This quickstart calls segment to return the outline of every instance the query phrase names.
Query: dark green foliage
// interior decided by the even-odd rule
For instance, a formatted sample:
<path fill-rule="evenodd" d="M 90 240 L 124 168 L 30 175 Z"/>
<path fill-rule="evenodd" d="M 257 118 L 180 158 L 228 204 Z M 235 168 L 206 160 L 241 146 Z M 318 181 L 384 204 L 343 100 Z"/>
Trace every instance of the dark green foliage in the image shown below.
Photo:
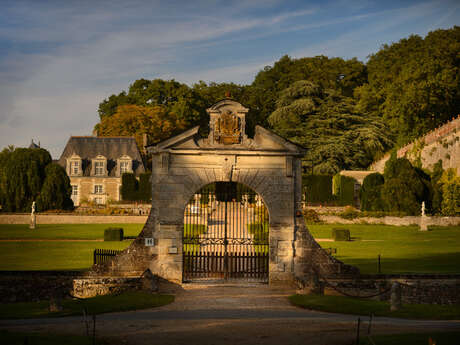
<path fill-rule="evenodd" d="M 381 197 L 381 190 L 384 183 L 384 177 L 379 173 L 372 173 L 364 178 L 362 186 L 360 190 L 360 205 L 362 211 L 383 211 L 384 207 Z"/>
<path fill-rule="evenodd" d="M 439 160 L 433 167 L 433 171 L 431 175 L 431 184 L 433 192 L 432 205 L 432 214 L 441 214 L 442 208 L 443 197 L 442 192 L 442 184 L 441 179 L 443 174 L 442 161 L 443 160 Z"/>
<path fill-rule="evenodd" d="M 46 176 L 40 194 L 37 199 L 37 211 L 43 211 L 51 209 L 60 209 L 64 210 L 73 208 L 73 202 L 71 199 L 71 193 L 72 189 L 70 185 L 70 180 L 64 168 L 54 162 L 46 166 L 45 173 Z"/>
<path fill-rule="evenodd" d="M 391 45 L 385 45 L 376 53 L 371 55 L 367 63 L 368 83 L 356 89 L 355 95 L 359 99 L 358 111 L 382 116 L 397 138 L 399 144 L 404 144 L 435 128 L 451 119 L 460 110 L 460 61 L 458 53 L 460 49 L 460 26 L 456 26 L 447 30 L 436 30 L 429 33 L 424 39 L 414 34 Z"/>
<path fill-rule="evenodd" d="M 302 180 L 303 194 L 307 203 L 329 203 L 335 199 L 332 193 L 332 176 L 328 175 L 303 175 Z"/>
<path fill-rule="evenodd" d="M 354 187 L 357 182 L 354 178 L 337 174 L 333 178 L 333 194 L 337 197 L 339 205 L 344 206 L 351 205 L 355 205 L 355 191 Z"/>
<path fill-rule="evenodd" d="M 122 200 L 131 201 L 140 201 L 149 202 L 151 199 L 151 188 L 152 190 L 150 179 L 152 173 L 144 173 L 140 175 L 138 180 L 133 173 L 124 173 L 122 176 L 122 183 L 121 190 Z"/>
<path fill-rule="evenodd" d="M 350 241 L 350 233 L 349 229 L 335 228 L 333 228 L 332 231 L 332 237 L 334 240 L 335 241 Z"/>
<path fill-rule="evenodd" d="M 108 228 L 104 230 L 104 241 L 123 241 L 124 237 L 124 233 L 123 228 Z"/>
<path fill-rule="evenodd" d="M 121 191 L 122 199 L 125 200 L 133 201 L 138 200 L 138 182 L 134 174 L 132 173 L 124 173 L 122 176 L 122 182 Z"/>
<path fill-rule="evenodd" d="M 375 116 L 364 116 L 356 112 L 354 100 L 333 89 L 326 89 L 310 81 L 302 80 L 296 82 L 281 92 L 276 104 L 276 109 L 268 119 L 269 123 L 278 134 L 308 149 L 303 165 L 310 166 L 316 174 L 334 174 L 344 169 L 350 170 L 362 169 L 368 166 L 377 156 L 381 155 L 393 144 L 391 138 L 386 134 L 388 131 L 380 118 Z"/>
<path fill-rule="evenodd" d="M 140 174 L 139 179 L 138 190 L 138 194 L 139 200 L 146 201 L 144 202 L 148 202 L 151 200 L 151 196 L 152 188 L 150 180 L 151 176 L 151 173 L 142 173 L 144 174 Z"/>
<path fill-rule="evenodd" d="M 384 177 L 385 181 L 381 191 L 382 199 L 386 211 L 402 211 L 410 215 L 419 215 L 422 201 L 425 201 L 427 210 L 430 211 L 432 195 L 430 188 L 430 182 L 429 177 L 419 169 L 414 168 L 406 158 L 399 158 L 395 159 L 391 159 L 386 163 Z"/>
<path fill-rule="evenodd" d="M 5 211 L 14 212 L 30 212 L 33 201 L 37 201 L 37 211 L 41 211 L 52 208 L 67 209 L 71 208 L 73 205 L 70 199 L 70 185 L 69 180 L 62 168 L 54 164 L 51 164 L 52 160 L 49 152 L 41 148 L 33 149 L 18 148 L 14 149 L 12 147 L 1 151 L 0 156 L 0 203 Z"/>

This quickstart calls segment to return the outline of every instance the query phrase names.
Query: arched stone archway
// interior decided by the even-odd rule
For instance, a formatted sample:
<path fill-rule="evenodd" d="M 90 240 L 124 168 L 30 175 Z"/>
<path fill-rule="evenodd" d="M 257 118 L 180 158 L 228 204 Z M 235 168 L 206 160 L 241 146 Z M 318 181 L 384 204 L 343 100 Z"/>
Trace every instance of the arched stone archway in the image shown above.
<path fill-rule="evenodd" d="M 248 138 L 245 133 L 245 115 L 248 110 L 234 100 L 226 99 L 217 103 L 207 110 L 210 115 L 210 135 L 206 138 L 201 138 L 196 127 L 149 148 L 148 152 L 152 155 L 152 209 L 142 232 L 129 248 L 112 262 L 111 266 L 101 270 L 118 274 L 138 274 L 149 268 L 154 274 L 177 283 L 182 283 L 182 252 L 183 212 L 187 203 L 196 191 L 207 184 L 218 181 L 236 182 L 246 185 L 262 196 L 270 214 L 270 229 L 269 244 L 270 250 L 269 283 L 289 283 L 297 279 L 304 279 L 313 272 L 328 276 L 357 273 L 356 269 L 346 265 L 325 253 L 308 232 L 302 215 L 301 196 L 301 159 L 305 153 L 305 149 L 284 139 L 260 126 L 256 126 L 254 139 Z M 153 238 L 154 245 L 146 247 L 144 243 L 145 238 Z"/>

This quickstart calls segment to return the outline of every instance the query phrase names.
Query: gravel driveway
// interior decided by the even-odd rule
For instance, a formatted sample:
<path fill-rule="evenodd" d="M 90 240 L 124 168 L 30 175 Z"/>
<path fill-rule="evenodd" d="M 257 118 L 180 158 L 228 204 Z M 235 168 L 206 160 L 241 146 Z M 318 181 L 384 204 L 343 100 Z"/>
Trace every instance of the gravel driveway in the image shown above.
<path fill-rule="evenodd" d="M 127 344 L 131 345 L 152 344 L 170 345 L 175 344 L 199 345 L 221 344 L 261 344 L 286 345 L 293 344 L 312 345 L 317 344 L 332 345 L 351 344 L 356 336 L 357 316 L 345 315 L 311 311 L 291 306 L 286 298 L 295 290 L 269 288 L 267 285 L 233 285 L 192 284 L 184 286 L 184 290 L 176 292 L 176 299 L 174 303 L 158 308 L 131 312 L 104 314 L 97 316 L 97 335 L 106 338 L 113 344 Z M 8 320 L 0 321 L 0 328 L 14 330 L 60 333 L 85 334 L 85 329 L 82 317 L 67 317 L 63 318 L 19 320 Z M 426 332 L 444 330 L 460 330 L 460 321 L 416 321 L 378 317 L 373 319 L 372 334 L 407 332 Z M 366 315 L 362 324 L 361 333 L 366 333 L 368 324 Z"/>

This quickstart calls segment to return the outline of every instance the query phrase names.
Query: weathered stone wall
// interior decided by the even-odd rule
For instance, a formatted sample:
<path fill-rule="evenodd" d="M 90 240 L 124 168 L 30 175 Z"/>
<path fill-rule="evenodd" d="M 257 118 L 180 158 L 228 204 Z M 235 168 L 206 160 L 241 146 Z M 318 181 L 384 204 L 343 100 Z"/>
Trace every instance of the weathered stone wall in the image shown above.
<path fill-rule="evenodd" d="M 108 216 L 90 215 L 66 214 L 39 214 L 36 215 L 38 225 L 43 224 L 100 224 L 127 223 L 145 224 L 148 216 L 134 216 L 112 215 Z M 0 224 L 29 224 L 31 218 L 30 214 L 0 214 Z"/>
<path fill-rule="evenodd" d="M 457 169 L 457 173 L 460 173 L 460 114 L 458 117 L 438 128 L 430 132 L 418 140 L 403 147 L 397 151 L 397 158 L 406 157 L 413 162 L 421 159 L 422 167 L 431 170 L 438 161 L 442 159 L 443 169 L 452 168 Z M 386 161 L 390 158 L 390 154 L 388 154 L 378 161 L 373 163 L 368 169 L 383 173 Z"/>
<path fill-rule="evenodd" d="M 103 295 L 119 293 L 127 291 L 142 290 L 142 280 L 138 277 L 102 277 L 100 278 L 78 278 L 73 280 L 72 291 L 72 295 L 79 298 L 88 298 Z"/>
<path fill-rule="evenodd" d="M 401 226 L 415 225 L 419 225 L 421 221 L 422 216 L 391 217 L 389 216 L 373 218 L 374 217 L 361 217 L 350 220 L 342 218 L 338 216 L 328 215 L 321 215 L 320 213 L 319 217 L 322 222 L 330 224 L 379 224 Z M 427 226 L 456 226 L 460 225 L 460 217 L 429 217 L 424 217 L 424 221 Z"/>
<path fill-rule="evenodd" d="M 378 295 L 370 298 L 376 300 L 390 300 L 390 289 L 393 282 L 397 282 L 401 284 L 401 295 L 403 303 L 412 304 L 456 304 L 460 303 L 460 275 L 363 275 L 354 279 L 334 278 L 325 280 L 320 278 L 319 280 L 324 287 L 324 294 L 329 295 L 341 295 L 346 294 L 363 298 L 367 296 Z"/>
<path fill-rule="evenodd" d="M 78 186 L 78 200 L 76 200 L 76 207 L 80 204 L 82 200 L 86 199 L 91 201 L 96 197 L 103 198 L 105 204 L 107 200 L 112 200 L 117 201 L 121 199 L 120 193 L 121 181 L 121 177 L 101 177 L 93 176 L 89 177 L 83 176 L 70 176 L 70 184 Z M 103 194 L 94 194 L 94 185 L 103 185 Z"/>
<path fill-rule="evenodd" d="M 56 295 L 63 297 L 71 293 L 73 286 L 73 280 L 81 276 L 82 272 L 67 271 L 69 272 L 57 271 L 0 271 L 0 303 L 27 302 L 45 300 L 49 300 L 51 296 Z"/>

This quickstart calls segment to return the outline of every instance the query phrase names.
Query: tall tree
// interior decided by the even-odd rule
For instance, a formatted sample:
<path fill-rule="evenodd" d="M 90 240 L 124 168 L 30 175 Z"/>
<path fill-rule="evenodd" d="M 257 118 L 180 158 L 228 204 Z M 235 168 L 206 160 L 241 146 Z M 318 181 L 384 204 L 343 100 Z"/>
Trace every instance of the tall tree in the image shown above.
<path fill-rule="evenodd" d="M 44 179 L 40 194 L 37 199 L 38 210 L 41 211 L 52 209 L 61 209 L 63 210 L 73 208 L 73 202 L 71 199 L 71 193 L 72 189 L 70 184 L 70 180 L 64 168 L 55 163 L 49 163 L 45 169 L 45 179 Z"/>
<path fill-rule="evenodd" d="M 271 66 L 267 66 L 257 74 L 254 81 L 250 87 L 250 92 L 252 99 L 250 103 L 258 108 L 260 112 L 259 119 L 261 125 L 277 107 L 277 101 L 282 91 L 291 86 L 294 82 L 302 80 L 310 81 L 324 89 L 332 89 L 345 96 L 352 96 L 355 88 L 364 84 L 367 80 L 367 74 L 365 65 L 356 59 L 345 60 L 341 58 L 329 58 L 325 56 L 308 57 L 297 59 L 293 59 L 286 55 Z"/>
<path fill-rule="evenodd" d="M 1 176 L 2 180 L 0 184 L 3 188 L 0 202 L 5 210 L 14 212 L 19 211 L 29 211 L 33 201 L 36 200 L 41 191 L 42 186 L 45 178 L 45 168 L 52 160 L 49 152 L 43 149 L 33 149 L 17 148 L 2 159 L 3 163 Z"/>
<path fill-rule="evenodd" d="M 363 113 L 370 113 L 383 117 L 397 137 L 399 144 L 404 144 L 447 121 L 457 114 L 460 106 L 460 26 L 447 30 L 437 30 L 429 33 L 424 39 L 416 35 L 411 36 L 391 45 L 385 45 L 375 54 L 371 55 L 367 64 L 368 76 L 368 83 L 356 89 L 355 94 L 359 99 L 358 110 Z"/>
<path fill-rule="evenodd" d="M 372 161 L 375 156 L 381 154 L 391 146 L 392 140 L 385 134 L 387 131 L 383 123 L 379 118 L 359 115 L 354 111 L 355 105 L 352 98 L 344 96 L 338 91 L 324 88 L 310 81 L 297 81 L 281 92 L 280 96 L 277 102 L 277 108 L 270 116 L 268 120 L 277 133 L 307 148 L 307 153 L 305 159 L 305 165 L 313 165 L 315 173 L 324 174 L 334 174 L 343 169 L 361 169 L 367 167 Z"/>
<path fill-rule="evenodd" d="M 136 140 L 138 147 L 142 149 L 143 141 L 143 134 L 148 134 L 149 143 L 154 143 L 165 139 L 185 129 L 185 121 L 174 113 L 167 110 L 165 106 L 158 106 L 121 105 L 117 108 L 117 112 L 111 116 L 103 117 L 100 123 L 95 126 L 99 136 L 134 136 Z"/>

